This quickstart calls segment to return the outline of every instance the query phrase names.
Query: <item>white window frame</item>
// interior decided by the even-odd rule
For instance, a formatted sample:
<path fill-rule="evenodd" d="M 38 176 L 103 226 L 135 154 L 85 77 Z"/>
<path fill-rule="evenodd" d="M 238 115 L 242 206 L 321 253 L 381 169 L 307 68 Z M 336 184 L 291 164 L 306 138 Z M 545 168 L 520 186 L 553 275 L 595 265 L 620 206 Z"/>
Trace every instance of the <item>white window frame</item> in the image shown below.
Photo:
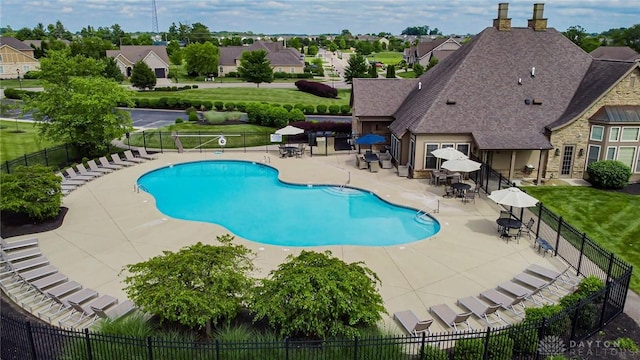
<path fill-rule="evenodd" d="M 282 73 L 283 72 L 284 72 L 282 67 L 278 67 L 278 72 Z"/>
<path fill-rule="evenodd" d="M 290 68 L 290 73 L 293 73 L 291 74 L 295 73 L 295 68 L 293 67 Z"/>
<path fill-rule="evenodd" d="M 399 157 L 399 149 L 400 141 L 396 136 L 392 134 L 391 139 L 391 147 L 390 151 L 393 158 L 397 161 L 398 161 Z"/>
<path fill-rule="evenodd" d="M 632 127 L 623 127 L 621 133 L 620 138 L 620 142 L 635 142 L 639 141 L 640 135 L 640 127 L 634 126 Z M 625 130 L 628 130 L 626 129 L 637 130 L 636 136 L 635 139 L 629 140 L 625 140 L 623 139 Z"/>
<path fill-rule="evenodd" d="M 605 156 L 605 160 L 615 160 L 617 155 L 617 147 L 613 146 L 608 146 L 607 149 Z M 612 149 L 613 151 L 613 153 L 611 157 L 610 158 L 609 153 Z"/>
<path fill-rule="evenodd" d="M 466 145 L 467 147 L 467 152 L 465 154 L 466 156 L 470 156 L 471 150 L 471 143 L 466 143 L 466 142 L 464 143 L 456 143 L 455 148 L 456 150 L 460 151 L 460 150 L 459 147 L 461 145 Z M 464 153 L 464 151 L 461 151 L 462 152 Z"/>
<path fill-rule="evenodd" d="M 4 74 L 4 68 L 1 64 L 0 67 L 0 74 Z"/>
<path fill-rule="evenodd" d="M 590 133 L 590 138 L 588 138 L 592 141 L 602 141 L 604 137 L 604 126 L 598 125 L 592 125 Z M 594 130 L 596 129 L 600 129 L 601 133 L 600 132 L 600 137 L 598 138 L 594 136 Z"/>
<path fill-rule="evenodd" d="M 609 130 L 609 142 L 618 142 L 620 139 L 621 132 L 621 128 L 619 127 L 611 127 Z M 613 134 L 614 136 L 614 130 L 616 131 L 615 135 L 616 135 L 614 138 Z"/>
<path fill-rule="evenodd" d="M 1 53 L 0 56 L 0 62 L 3 62 L 3 58 Z"/>
<path fill-rule="evenodd" d="M 624 163 L 625 162 L 619 159 L 621 151 L 621 150 L 626 149 L 631 149 L 633 150 L 633 154 L 631 158 L 630 164 L 625 163 L 625 165 L 630 166 L 628 167 L 633 168 L 635 161 L 634 161 L 637 154 L 636 153 L 637 148 L 633 146 L 620 146 L 618 149 L 617 153 L 616 160 L 620 161 Z"/>
<path fill-rule="evenodd" d="M 592 163 L 595 162 L 599 161 L 601 154 L 601 146 L 599 145 L 588 145 L 588 153 L 586 159 L 586 164 L 587 166 Z M 592 161 L 591 159 L 592 151 L 595 149 L 597 149 L 597 156 Z"/>
<path fill-rule="evenodd" d="M 438 161 L 439 159 L 432 155 L 430 155 L 430 150 L 429 152 L 428 147 L 431 145 L 435 145 L 437 149 L 441 148 L 441 144 L 439 143 L 434 143 L 426 142 L 425 141 L 424 146 L 423 168 L 423 169 L 427 170 L 432 169 L 438 169 L 439 167 L 439 163 Z M 432 157 L 436 159 L 436 166 L 435 168 L 431 168 L 427 167 L 427 159 L 428 157 Z"/>

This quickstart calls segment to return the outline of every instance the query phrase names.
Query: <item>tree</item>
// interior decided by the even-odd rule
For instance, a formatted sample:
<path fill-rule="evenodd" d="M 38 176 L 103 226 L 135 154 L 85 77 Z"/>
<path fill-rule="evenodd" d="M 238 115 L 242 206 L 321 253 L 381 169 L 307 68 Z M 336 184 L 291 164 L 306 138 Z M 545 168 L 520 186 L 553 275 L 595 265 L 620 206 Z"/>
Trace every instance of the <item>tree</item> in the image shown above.
<path fill-rule="evenodd" d="M 373 78 L 378 78 L 377 68 L 377 64 L 374 62 L 370 64 L 368 71 L 368 77 Z"/>
<path fill-rule="evenodd" d="M 135 87 L 143 90 L 147 88 L 151 90 L 156 85 L 157 81 L 155 74 L 151 69 L 144 61 L 140 60 L 133 66 L 132 73 L 130 79 L 131 84 Z"/>
<path fill-rule="evenodd" d="M 332 255 L 330 251 L 322 253 L 303 250 L 297 257 L 289 255 L 284 263 L 280 264 L 276 270 L 271 271 L 268 278 L 260 280 L 250 301 L 250 308 L 255 314 L 254 321 L 266 319 L 271 326 L 280 330 L 282 335 L 298 337 L 326 338 L 340 336 L 352 337 L 356 335 L 358 328 L 374 326 L 385 311 L 382 298 L 378 291 L 378 287 L 381 283 L 376 274 L 361 262 L 357 262 L 348 264 Z"/>
<path fill-rule="evenodd" d="M 105 65 L 103 73 L 103 76 L 108 79 L 111 79 L 119 83 L 121 83 L 124 79 L 124 75 L 123 75 L 114 58 L 109 57 L 102 59 Z"/>
<path fill-rule="evenodd" d="M 425 69 L 424 66 L 417 62 L 413 64 L 413 70 L 415 77 L 419 77 L 425 73 Z"/>
<path fill-rule="evenodd" d="M 218 48 L 209 42 L 205 42 L 204 44 L 198 43 L 194 43 L 189 45 L 183 49 L 183 59 L 187 62 L 186 67 L 187 73 L 191 76 L 202 76 L 217 73 L 218 59 Z"/>
<path fill-rule="evenodd" d="M 428 65 L 427 66 L 424 70 L 424 72 L 428 71 L 429 70 L 433 67 L 438 64 L 439 60 L 435 57 L 433 55 L 429 61 Z"/>
<path fill-rule="evenodd" d="M 395 65 L 388 65 L 387 67 L 386 78 L 394 78 L 396 77 L 395 72 Z"/>
<path fill-rule="evenodd" d="M 190 43 L 200 43 L 211 42 L 212 39 L 210 30 L 207 26 L 199 22 L 197 22 L 192 25 L 189 37 Z"/>
<path fill-rule="evenodd" d="M 3 221 L 14 221 L 19 223 L 25 220 L 40 221 L 55 218 L 59 212 L 62 199 L 61 190 L 61 179 L 54 174 L 49 167 L 38 165 L 30 166 L 18 166 L 10 174 L 2 174 L 0 177 L 0 182 L 3 194 L 0 198 L 0 209 L 3 215 Z"/>
<path fill-rule="evenodd" d="M 264 50 L 258 50 L 254 51 L 246 51 L 242 53 L 240 64 L 238 71 L 239 76 L 244 80 L 248 82 L 256 83 L 258 88 L 261 82 L 271 83 L 273 80 L 273 71 L 270 62 L 267 58 L 267 52 Z"/>
<path fill-rule="evenodd" d="M 254 268 L 251 257 L 255 254 L 243 245 L 233 245 L 233 236 L 223 235 L 216 238 L 221 245 L 216 246 L 199 243 L 181 249 L 177 252 L 163 251 L 162 255 L 156 256 L 146 261 L 126 266 L 123 270 L 129 273 L 124 280 L 126 293 L 131 300 L 144 311 L 159 316 L 161 320 L 175 321 L 186 326 L 199 328 L 206 326 L 209 334 L 211 325 L 224 319 L 228 324 L 240 311 L 254 283 L 250 275 Z"/>
<path fill-rule="evenodd" d="M 345 82 L 348 84 L 352 84 L 354 78 L 363 78 L 367 77 L 368 65 L 365 60 L 363 56 L 358 54 L 354 54 L 349 57 L 347 67 L 345 67 L 344 72 Z"/>
<path fill-rule="evenodd" d="M 113 81 L 101 77 L 105 66 L 102 61 L 80 57 L 69 57 L 69 49 L 58 51 L 50 51 L 48 57 L 41 60 L 41 79 L 44 89 L 35 96 L 25 99 L 24 111 L 32 113 L 42 135 L 54 141 L 76 145 L 82 155 L 102 154 L 110 141 L 132 130 L 132 121 L 128 112 L 117 109 L 117 106 L 132 106 L 130 92 Z"/>
<path fill-rule="evenodd" d="M 181 49 L 179 42 L 176 40 L 170 40 L 166 47 L 167 54 L 170 58 L 172 54 L 177 51 L 180 51 Z"/>
<path fill-rule="evenodd" d="M 586 30 L 577 24 L 576 26 L 572 26 L 567 29 L 567 31 L 563 32 L 563 35 L 578 46 L 581 47 L 583 41 L 587 36 Z"/>

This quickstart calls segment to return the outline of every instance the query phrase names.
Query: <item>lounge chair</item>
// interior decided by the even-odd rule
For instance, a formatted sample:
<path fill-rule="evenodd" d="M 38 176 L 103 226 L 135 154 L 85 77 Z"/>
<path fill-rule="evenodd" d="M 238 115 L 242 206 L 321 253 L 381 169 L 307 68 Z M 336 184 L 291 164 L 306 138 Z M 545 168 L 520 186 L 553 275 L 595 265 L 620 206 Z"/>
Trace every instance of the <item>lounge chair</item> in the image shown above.
<path fill-rule="evenodd" d="M 421 320 L 418 318 L 412 310 L 404 310 L 406 311 L 397 312 L 393 314 L 394 319 L 399 322 L 405 331 L 411 335 L 418 335 L 424 332 L 431 334 L 430 327 L 433 322 L 433 319 Z"/>
<path fill-rule="evenodd" d="M 136 309 L 135 305 L 131 300 L 127 300 L 123 302 L 109 308 L 105 310 L 105 309 L 91 307 L 100 318 L 109 319 L 116 319 L 120 317 L 124 316 L 130 313 Z"/>
<path fill-rule="evenodd" d="M 525 306 L 523 302 L 527 298 L 524 296 L 514 298 L 507 295 L 495 289 L 491 289 L 483 292 L 479 295 L 484 298 L 490 301 L 495 304 L 500 304 L 503 309 L 511 311 L 515 315 L 519 317 L 524 317 L 525 311 Z"/>
<path fill-rule="evenodd" d="M 86 321 L 91 320 L 89 325 L 93 324 L 98 317 L 94 309 L 105 309 L 117 303 L 119 299 L 108 295 L 103 295 L 98 298 L 80 303 L 70 300 L 69 302 L 72 312 L 66 317 L 59 321 L 59 326 L 67 326 L 74 327 L 79 324 Z"/>
<path fill-rule="evenodd" d="M 541 291 L 546 289 L 551 293 L 558 296 L 562 295 L 556 290 L 560 290 L 557 285 L 553 285 L 553 281 L 543 279 L 526 272 L 522 272 L 522 273 L 515 276 L 514 280 L 533 288 L 540 288 Z"/>
<path fill-rule="evenodd" d="M 28 270 L 36 267 L 46 265 L 50 263 L 47 258 L 43 256 L 38 256 L 26 260 L 15 262 L 8 263 L 9 269 L 10 267 L 10 272 L 15 273 L 23 271 L 28 271 Z"/>
<path fill-rule="evenodd" d="M 147 153 L 145 148 L 142 147 L 137 149 L 140 157 L 144 159 L 152 160 L 157 159 L 157 155 L 153 154 L 149 154 Z"/>
<path fill-rule="evenodd" d="M 58 272 L 58 270 L 55 266 L 51 265 L 46 265 L 39 267 L 26 271 L 17 273 L 17 278 L 15 278 L 14 284 L 21 284 L 20 288 L 25 285 L 29 285 L 29 282 L 34 281 L 38 279 Z"/>
<path fill-rule="evenodd" d="M 389 169 L 393 168 L 392 157 L 390 153 L 380 153 L 378 156 L 380 160 L 381 168 L 385 169 Z"/>
<path fill-rule="evenodd" d="M 124 168 L 122 167 L 126 167 L 124 165 L 120 165 L 109 162 L 109 160 L 104 156 L 99 158 L 100 166 L 104 168 L 115 170 L 118 170 Z"/>
<path fill-rule="evenodd" d="M 105 174 L 103 173 L 105 172 L 95 171 L 90 171 L 85 168 L 84 164 L 81 163 L 76 165 L 76 169 L 77 169 L 79 174 L 82 175 L 95 177 L 99 177 Z"/>
<path fill-rule="evenodd" d="M 136 164 L 135 162 L 128 161 L 121 159 L 117 153 L 115 153 L 110 155 L 114 164 L 118 165 L 127 166 L 132 166 Z"/>
<path fill-rule="evenodd" d="M 65 169 L 68 179 L 72 180 L 76 180 L 85 181 L 85 182 L 93 180 L 96 177 L 94 176 L 80 175 L 76 173 L 74 169 L 70 167 L 70 168 Z"/>
<path fill-rule="evenodd" d="M 76 304 L 85 302 L 97 297 L 98 293 L 95 291 L 87 288 L 68 292 L 61 296 L 54 292 L 54 289 L 47 291 L 47 295 L 54 301 L 46 310 L 39 312 L 39 316 L 42 317 L 46 316 L 49 323 L 55 317 L 59 316 L 63 311 L 71 309 L 71 302 Z M 53 308 L 53 312 L 49 312 L 52 310 Z"/>
<path fill-rule="evenodd" d="M 117 169 L 115 169 L 107 168 L 98 166 L 96 162 L 94 160 L 90 160 L 86 162 L 89 167 L 90 171 L 96 172 L 100 172 L 104 174 L 107 174 L 112 172 Z"/>
<path fill-rule="evenodd" d="M 44 290 L 60 284 L 61 283 L 68 281 L 68 277 L 61 273 L 57 272 L 56 268 L 56 272 L 42 277 L 36 280 L 28 282 L 29 288 L 26 292 L 19 295 L 26 295 L 32 292 L 36 291 L 40 294 L 42 294 Z M 27 303 L 26 300 L 23 305 Z"/>
<path fill-rule="evenodd" d="M 87 182 L 84 180 L 72 180 L 64 176 L 62 173 L 59 172 L 55 175 L 61 178 L 61 185 L 74 186 L 80 186 L 85 184 Z"/>
<path fill-rule="evenodd" d="M 553 301 L 543 296 L 540 292 L 544 287 L 531 289 L 523 286 L 513 281 L 508 281 L 498 285 L 498 288 L 517 297 L 524 296 L 526 300 L 528 300 L 536 304 L 536 305 L 553 304 Z"/>
<path fill-rule="evenodd" d="M 30 258 L 38 256 L 42 254 L 38 247 L 31 247 L 31 248 L 12 251 L 7 252 L 6 253 L 4 249 L 0 250 L 2 254 L 2 261 L 15 262 L 21 261 Z"/>
<path fill-rule="evenodd" d="M 575 286 L 579 284 L 581 278 L 571 275 L 570 272 L 572 269 L 571 267 L 567 267 L 562 273 L 556 271 L 536 264 L 532 264 L 524 270 L 539 276 L 547 278 L 552 280 L 552 283 L 561 282 L 571 286 Z"/>
<path fill-rule="evenodd" d="M 57 303 L 55 298 L 61 298 L 68 295 L 76 292 L 82 289 L 82 285 L 74 281 L 67 281 L 53 287 L 45 290 L 40 300 L 33 303 L 27 304 L 22 304 L 27 306 L 31 311 L 37 307 L 44 306 L 48 303 L 48 305 L 45 309 L 41 310 L 37 315 L 41 317 L 49 312 Z"/>
<path fill-rule="evenodd" d="M 440 305 L 430 306 L 430 312 L 442 320 L 448 327 L 452 328 L 456 331 L 458 331 L 458 326 L 465 324 L 468 331 L 473 329 L 469 323 L 468 319 L 472 314 L 471 312 L 463 313 L 458 314 L 446 304 L 438 304 Z"/>
<path fill-rule="evenodd" d="M 484 320 L 490 327 L 493 324 L 499 324 L 510 325 L 507 321 L 503 319 L 498 311 L 502 306 L 498 304 L 489 305 L 482 301 L 476 296 L 471 296 L 459 299 L 458 299 L 457 303 L 467 309 L 477 317 Z M 493 320 L 489 317 L 491 314 L 494 319 Z"/>
<path fill-rule="evenodd" d="M 27 247 L 37 246 L 38 244 L 38 239 L 36 238 L 30 238 L 11 242 L 7 242 L 4 238 L 0 238 L 0 249 L 4 250 L 5 251 L 9 251 Z"/>
<path fill-rule="evenodd" d="M 128 161 L 136 163 L 142 163 L 146 162 L 146 160 L 141 158 L 136 158 L 132 152 L 131 150 L 126 150 L 125 152 L 124 150 L 125 160 L 126 161 Z"/>

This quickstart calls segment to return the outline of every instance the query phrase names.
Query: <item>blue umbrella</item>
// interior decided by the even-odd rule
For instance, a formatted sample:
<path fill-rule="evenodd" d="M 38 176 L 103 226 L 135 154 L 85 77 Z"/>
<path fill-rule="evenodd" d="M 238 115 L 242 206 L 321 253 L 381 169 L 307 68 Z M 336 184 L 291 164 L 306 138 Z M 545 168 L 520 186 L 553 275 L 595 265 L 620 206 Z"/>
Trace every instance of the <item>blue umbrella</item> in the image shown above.
<path fill-rule="evenodd" d="M 382 136 L 375 134 L 368 134 L 358 138 L 355 140 L 355 144 L 362 145 L 371 145 L 381 143 L 386 141 L 386 138 Z"/>

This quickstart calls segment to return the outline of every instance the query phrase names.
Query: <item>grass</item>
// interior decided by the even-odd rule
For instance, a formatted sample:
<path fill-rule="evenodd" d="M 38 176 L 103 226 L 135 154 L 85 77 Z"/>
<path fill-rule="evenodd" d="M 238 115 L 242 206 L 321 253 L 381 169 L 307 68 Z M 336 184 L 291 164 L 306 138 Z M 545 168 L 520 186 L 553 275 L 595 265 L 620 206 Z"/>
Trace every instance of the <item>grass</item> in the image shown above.
<path fill-rule="evenodd" d="M 42 87 L 41 83 L 39 79 L 24 79 L 20 80 L 14 79 L 3 79 L 0 84 L 1 88 L 13 88 L 20 89 L 21 87 L 24 89 L 29 88 L 33 88 Z"/>
<path fill-rule="evenodd" d="M 133 96 L 139 98 L 157 99 L 162 98 L 173 98 L 216 102 L 214 101 L 251 103 L 254 102 L 261 103 L 288 104 L 292 105 L 299 104 L 316 106 L 321 104 L 328 105 L 348 105 L 350 97 L 350 89 L 339 89 L 338 92 L 339 99 L 334 99 L 324 98 L 313 95 L 291 88 L 210 88 L 206 89 L 199 89 L 168 92 L 159 91 L 139 92 L 135 92 Z"/>
<path fill-rule="evenodd" d="M 204 114 L 205 119 L 211 124 L 220 124 L 228 120 L 240 120 L 245 113 L 241 112 L 226 112 L 210 111 L 206 111 Z"/>
<path fill-rule="evenodd" d="M 42 150 L 60 144 L 55 142 L 43 139 L 39 135 L 38 130 L 33 122 L 0 121 L 0 137 L 2 141 L 0 143 L 0 162 L 16 159 L 21 156 Z"/>
<path fill-rule="evenodd" d="M 412 71 L 406 71 L 408 72 L 402 71 L 396 71 L 396 76 L 402 78 L 407 79 L 416 77 L 414 72 Z"/>
<path fill-rule="evenodd" d="M 375 60 L 383 63 L 386 65 L 395 65 L 403 60 L 403 54 L 400 52 L 385 51 L 387 52 L 374 53 L 367 57 L 371 60 L 375 59 Z"/>
<path fill-rule="evenodd" d="M 605 191 L 589 187 L 557 186 L 544 186 L 542 187 L 523 187 L 528 193 L 541 201 L 544 205 L 557 214 L 562 216 L 567 222 L 609 251 L 613 252 L 620 258 L 634 266 L 635 270 L 631 280 L 631 289 L 640 294 L 640 277 L 637 270 L 640 266 L 640 218 L 637 213 L 640 208 L 640 196 L 610 191 Z"/>

